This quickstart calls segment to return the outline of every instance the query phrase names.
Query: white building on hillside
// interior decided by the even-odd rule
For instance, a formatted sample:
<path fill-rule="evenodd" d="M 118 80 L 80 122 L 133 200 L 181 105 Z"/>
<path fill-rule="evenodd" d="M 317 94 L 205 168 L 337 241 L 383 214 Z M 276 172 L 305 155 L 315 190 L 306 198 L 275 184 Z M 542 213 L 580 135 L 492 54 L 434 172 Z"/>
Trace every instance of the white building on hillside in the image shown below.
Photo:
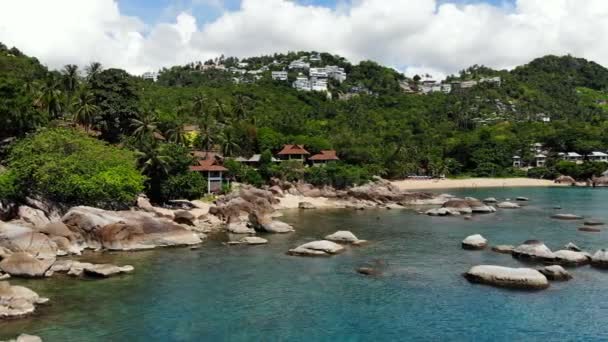
<path fill-rule="evenodd" d="M 583 156 L 575 152 L 569 152 L 565 153 L 558 153 L 558 155 L 562 160 L 567 161 L 573 162 L 579 164 L 583 163 Z"/>
<path fill-rule="evenodd" d="M 310 68 L 309 72 L 309 76 L 311 77 L 320 78 L 327 78 L 328 76 L 328 72 L 327 74 L 326 68 Z"/>
<path fill-rule="evenodd" d="M 595 151 L 586 156 L 589 161 L 598 162 L 608 162 L 608 154 L 602 152 Z"/>
<path fill-rule="evenodd" d="M 328 77 L 332 78 L 341 83 L 345 81 L 347 77 L 344 68 L 343 68 L 336 66 L 326 66 L 325 68 L 326 74 L 327 72 Z"/>
<path fill-rule="evenodd" d="M 303 60 L 298 60 L 291 62 L 289 65 L 289 69 L 309 69 L 310 67 L 310 63 L 302 61 Z"/>
<path fill-rule="evenodd" d="M 310 91 L 311 89 L 311 83 L 307 77 L 303 75 L 300 74 L 293 83 L 293 87 L 297 90 L 302 91 Z"/>
<path fill-rule="evenodd" d="M 283 81 L 287 81 L 288 79 L 288 72 L 286 71 L 274 71 L 270 73 L 273 80 Z"/>
<path fill-rule="evenodd" d="M 314 78 L 314 77 L 310 79 L 310 86 L 312 91 L 316 91 L 327 92 L 328 88 L 327 79 L 321 78 Z"/>
<path fill-rule="evenodd" d="M 142 76 L 143 79 L 148 80 L 156 81 L 158 77 L 158 73 L 156 72 L 145 72 Z"/>

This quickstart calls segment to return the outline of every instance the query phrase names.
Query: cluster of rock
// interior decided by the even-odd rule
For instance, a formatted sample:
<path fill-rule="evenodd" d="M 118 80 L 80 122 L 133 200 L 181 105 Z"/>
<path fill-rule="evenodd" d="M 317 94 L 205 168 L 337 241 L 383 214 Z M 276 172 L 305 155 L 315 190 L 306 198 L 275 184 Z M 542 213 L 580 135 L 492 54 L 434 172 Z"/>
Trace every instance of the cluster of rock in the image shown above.
<path fill-rule="evenodd" d="M 301 256 L 329 256 L 337 254 L 345 250 L 341 244 L 361 245 L 367 241 L 363 240 L 359 240 L 351 231 L 338 231 L 325 237 L 324 240 L 312 241 L 299 246 L 288 251 L 288 255 Z"/>
<path fill-rule="evenodd" d="M 0 281 L 0 318 L 3 319 L 16 318 L 26 316 L 34 313 L 37 305 L 47 303 L 50 299 L 41 297 L 35 292 L 25 287 L 12 285 L 7 281 Z"/>
<path fill-rule="evenodd" d="M 50 276 L 56 273 L 65 273 L 68 275 L 77 277 L 87 275 L 85 276 L 94 277 L 105 278 L 124 273 L 129 273 L 134 271 L 134 267 L 129 265 L 122 266 L 118 266 L 110 264 L 96 264 L 71 260 L 58 260 L 53 264 L 45 274 L 46 276 Z"/>
<path fill-rule="evenodd" d="M 452 198 L 443 203 L 441 208 L 430 209 L 425 213 L 430 216 L 452 216 L 469 215 L 475 213 L 485 214 L 486 213 L 492 213 L 496 212 L 496 208 L 474 198 L 468 197 L 464 199 Z"/>

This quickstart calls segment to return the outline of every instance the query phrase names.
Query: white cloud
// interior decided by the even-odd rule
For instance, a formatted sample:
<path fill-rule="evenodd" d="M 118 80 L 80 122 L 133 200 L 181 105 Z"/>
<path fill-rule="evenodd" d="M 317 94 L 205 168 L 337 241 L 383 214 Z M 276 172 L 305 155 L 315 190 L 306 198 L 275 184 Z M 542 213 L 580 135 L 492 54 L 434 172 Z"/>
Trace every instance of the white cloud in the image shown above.
<path fill-rule="evenodd" d="M 212 22 L 200 23 L 189 13 L 179 13 L 174 22 L 160 23 L 147 28 L 141 19 L 122 15 L 114 0 L 3 0 L 0 4 L 0 41 L 17 47 L 29 54 L 37 56 L 51 67 L 59 67 L 67 63 L 85 64 L 96 59 L 107 66 L 122 67 L 135 74 L 166 66 L 202 60 L 222 54 L 241 57 L 292 50 L 318 50 L 341 54 L 356 62 L 363 59 L 370 59 L 401 68 L 408 74 L 423 72 L 445 75 L 474 64 L 483 64 L 498 68 L 509 68 L 546 54 L 574 54 L 608 64 L 608 49 L 601 39 L 608 34 L 608 2 L 604 0 L 519 0 L 511 6 L 493 6 L 481 3 L 455 4 L 443 1 L 439 4 L 434 0 L 340 0 L 336 9 L 300 4 L 286 0 L 243 0 L 238 11 L 226 11 Z M 222 6 L 221 0 L 194 0 Z"/>

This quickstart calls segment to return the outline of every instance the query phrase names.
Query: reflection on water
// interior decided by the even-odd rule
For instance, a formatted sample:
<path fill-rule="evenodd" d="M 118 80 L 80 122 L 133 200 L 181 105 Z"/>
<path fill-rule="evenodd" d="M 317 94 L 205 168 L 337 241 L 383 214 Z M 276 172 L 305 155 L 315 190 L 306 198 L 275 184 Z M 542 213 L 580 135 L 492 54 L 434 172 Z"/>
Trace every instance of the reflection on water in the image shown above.
<path fill-rule="evenodd" d="M 80 280 L 64 277 L 43 280 L 13 281 L 30 287 L 53 301 L 31 318 L 0 323 L 0 339 L 13 337 L 22 332 L 40 335 L 47 341 L 257 341 L 472 340 L 606 340 L 608 333 L 604 326 L 608 312 L 607 273 L 586 267 L 573 270 L 574 280 L 564 283 L 555 283 L 546 291 L 532 293 L 502 290 L 466 282 L 460 274 L 475 264 L 523 265 L 509 256 L 486 251 L 463 251 L 459 242 L 469 234 L 481 233 L 493 244 L 517 244 L 528 239 L 544 240 L 551 249 L 557 249 L 571 241 L 590 251 L 608 246 L 606 232 L 591 234 L 576 231 L 578 223 L 550 220 L 558 204 L 562 211 L 608 220 L 608 191 L 570 188 L 530 189 L 484 189 L 457 192 L 463 196 L 510 198 L 525 196 L 532 199 L 523 210 L 498 211 L 492 215 L 477 216 L 473 219 L 425 217 L 410 210 L 360 210 L 288 211 L 283 218 L 298 229 L 294 234 L 267 236 L 271 244 L 264 246 L 224 246 L 219 236 L 197 250 L 182 248 L 129 253 L 92 253 L 81 258 L 88 261 L 135 265 L 135 273 L 104 280 Z M 350 230 L 370 244 L 349 248 L 344 253 L 330 258 L 306 258 L 287 256 L 286 250 L 305 242 L 320 238 L 337 230 Z M 381 259 L 382 275 L 373 278 L 359 274 L 354 269 L 366 265 L 377 265 Z"/>

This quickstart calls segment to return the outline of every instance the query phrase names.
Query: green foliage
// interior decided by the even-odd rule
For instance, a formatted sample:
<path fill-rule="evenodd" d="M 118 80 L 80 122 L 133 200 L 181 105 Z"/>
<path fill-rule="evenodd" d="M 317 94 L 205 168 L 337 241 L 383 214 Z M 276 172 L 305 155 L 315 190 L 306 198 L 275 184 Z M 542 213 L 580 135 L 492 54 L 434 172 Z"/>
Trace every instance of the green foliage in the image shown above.
<path fill-rule="evenodd" d="M 188 172 L 169 176 L 167 179 L 162 182 L 160 188 L 162 198 L 166 200 L 177 199 L 186 199 L 190 200 L 202 198 L 207 190 L 207 183 L 204 177 L 199 172 Z"/>
<path fill-rule="evenodd" d="M 253 168 L 247 165 L 242 164 L 233 160 L 226 160 L 223 165 L 228 169 L 230 174 L 239 182 L 256 186 L 260 186 L 264 184 L 264 180 L 259 172 Z"/>
<path fill-rule="evenodd" d="M 559 174 L 574 177 L 576 180 L 585 181 L 594 177 L 600 176 L 607 169 L 606 163 L 598 162 L 586 162 L 581 164 L 577 164 L 573 162 L 561 161 L 555 164 L 555 169 Z"/>
<path fill-rule="evenodd" d="M 304 179 L 305 169 L 304 165 L 301 161 L 293 160 L 289 160 L 287 161 L 283 161 L 279 163 L 270 166 L 269 171 L 271 176 L 278 178 L 284 181 L 289 181 L 291 182 Z"/>
<path fill-rule="evenodd" d="M 558 177 L 559 175 L 554 169 L 550 169 L 545 167 L 539 167 L 535 168 L 532 168 L 527 171 L 527 175 L 529 178 L 544 179 L 554 179 Z"/>
<path fill-rule="evenodd" d="M 14 200 L 19 198 L 20 191 L 18 181 L 16 176 L 14 172 L 8 170 L 0 173 L 0 200 Z"/>
<path fill-rule="evenodd" d="M 310 183 L 317 186 L 329 185 L 338 189 L 342 189 L 350 186 L 362 184 L 368 182 L 371 178 L 370 174 L 364 168 L 340 163 L 332 162 L 323 166 L 311 167 L 306 170 L 305 176 L 305 180 Z"/>
<path fill-rule="evenodd" d="M 117 208 L 129 205 L 143 189 L 144 178 L 135 167 L 135 156 L 131 152 L 107 145 L 82 133 L 67 129 L 46 129 L 34 135 L 26 138 L 16 144 L 10 152 L 9 169 L 14 176 L 16 186 L 22 191 L 21 195 L 38 194 L 49 199 L 68 204 L 89 205 L 112 208 Z"/>

